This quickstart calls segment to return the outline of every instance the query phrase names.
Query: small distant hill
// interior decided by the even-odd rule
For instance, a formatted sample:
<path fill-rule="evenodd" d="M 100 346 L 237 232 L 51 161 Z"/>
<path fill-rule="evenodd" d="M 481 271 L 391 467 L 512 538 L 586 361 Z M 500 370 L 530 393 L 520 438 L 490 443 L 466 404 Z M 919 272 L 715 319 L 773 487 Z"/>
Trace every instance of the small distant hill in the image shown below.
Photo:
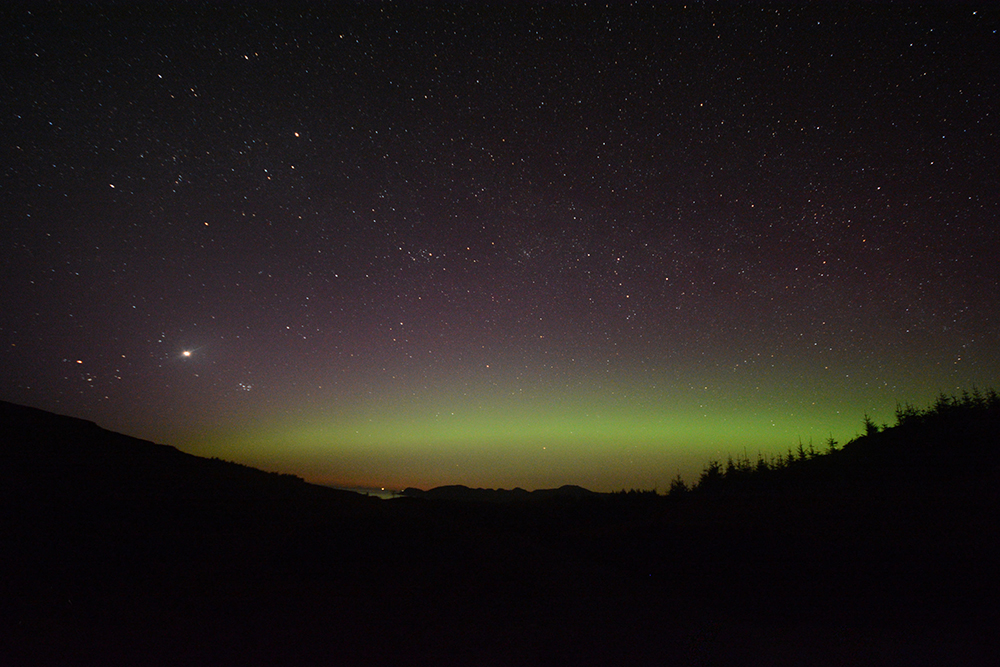
<path fill-rule="evenodd" d="M 405 489 L 401 494 L 406 497 L 439 500 L 505 503 L 544 500 L 563 498 L 569 499 L 592 498 L 602 494 L 597 493 L 575 485 L 565 485 L 558 488 L 527 491 L 521 488 L 515 488 L 510 490 L 496 489 L 471 488 L 463 485 L 448 485 L 425 490 L 410 488 Z"/>

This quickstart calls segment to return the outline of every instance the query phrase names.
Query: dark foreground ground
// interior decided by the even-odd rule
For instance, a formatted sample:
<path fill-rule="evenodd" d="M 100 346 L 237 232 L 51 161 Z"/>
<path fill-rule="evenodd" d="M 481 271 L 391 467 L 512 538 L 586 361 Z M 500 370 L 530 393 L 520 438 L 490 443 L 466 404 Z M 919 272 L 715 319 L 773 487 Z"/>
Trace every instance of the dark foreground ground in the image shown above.
<path fill-rule="evenodd" d="M 422 497 L 385 501 L 326 488 L 102 431 L 93 424 L 0 403 L 0 663 L 7 665 L 264 665 L 709 665 L 997 665 L 998 638 L 998 506 L 994 463 L 983 462 L 972 475 L 946 475 L 936 483 L 820 484 L 668 498 L 651 494 L 591 495 L 567 493 L 498 502 Z"/>

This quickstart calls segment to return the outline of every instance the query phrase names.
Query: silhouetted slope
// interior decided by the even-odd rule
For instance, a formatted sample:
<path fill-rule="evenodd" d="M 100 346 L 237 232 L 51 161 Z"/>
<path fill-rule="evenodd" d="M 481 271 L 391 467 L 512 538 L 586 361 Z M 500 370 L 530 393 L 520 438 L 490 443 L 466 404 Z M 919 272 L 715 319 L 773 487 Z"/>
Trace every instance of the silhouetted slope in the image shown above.
<path fill-rule="evenodd" d="M 241 618 L 240 600 L 267 599 L 271 590 L 298 586 L 304 572 L 324 570 L 332 563 L 362 571 L 372 552 L 385 548 L 379 531 L 369 528 L 380 507 L 377 499 L 307 484 L 297 477 L 264 472 L 237 464 L 187 455 L 175 449 L 106 431 L 92 423 L 0 402 L 0 529 L 5 537 L 1 555 L 4 626 L 28 654 L 40 651 L 36 664 L 57 663 L 69 656 L 101 663 L 117 655 L 124 665 L 155 647 L 182 647 L 201 633 L 226 635 L 234 627 L 218 614 Z"/>
<path fill-rule="evenodd" d="M 278 528 L 300 509 L 322 502 L 325 510 L 341 506 L 352 514 L 376 501 L 358 495 L 310 485 L 297 477 L 266 472 L 233 463 L 188 455 L 168 446 L 154 444 L 101 429 L 93 423 L 4 403 L 0 405 L 2 499 L 8 511 L 8 528 L 23 536 L 23 549 L 42 548 L 51 559 L 85 560 L 79 552 L 52 549 L 43 541 L 54 536 L 76 545 L 108 552 L 108 558 L 168 560 L 176 556 L 214 549 L 227 556 L 249 546 L 231 538 L 256 533 L 254 550 L 273 535 L 260 534 L 260 527 Z M 108 550 L 104 539 L 117 548 Z"/>
<path fill-rule="evenodd" d="M 865 432 L 839 449 L 832 442 L 823 453 L 802 446 L 777 459 L 752 461 L 745 457 L 730 459 L 725 465 L 714 461 L 707 466 L 695 490 L 708 493 L 741 494 L 760 492 L 839 494 L 890 493 L 896 495 L 931 493 L 943 488 L 964 494 L 988 492 L 1000 475 L 1000 397 L 992 390 L 985 393 L 975 392 L 959 398 L 941 395 L 932 407 L 922 410 L 908 406 L 898 408 L 896 425 L 879 427 L 865 417 Z"/>
<path fill-rule="evenodd" d="M 923 411 L 908 407 L 897 410 L 897 423 L 893 426 L 871 431 L 844 446 L 843 450 L 834 453 L 837 465 L 868 483 L 886 487 L 914 485 L 932 487 L 943 484 L 955 484 L 978 489 L 984 484 L 995 485 L 1000 471 L 1000 398 L 991 391 L 984 395 L 967 395 L 961 398 L 940 396 L 934 405 Z"/>
<path fill-rule="evenodd" d="M 750 474 L 722 469 L 716 488 L 669 498 L 650 493 L 594 494 L 571 488 L 540 494 L 446 488 L 445 497 L 531 498 L 531 502 L 488 502 L 411 497 L 385 501 L 307 484 L 296 478 L 203 458 L 105 431 L 94 424 L 0 403 L 0 527 L 5 539 L 0 555 L 0 645 L 4 664 L 260 664 L 417 665 L 796 664 L 994 664 L 998 504 L 987 456 L 997 442 L 995 418 L 952 411 L 945 421 L 875 431 L 828 456 L 814 456 Z M 932 463 L 959 447 L 981 466 Z M 906 474 L 898 465 L 900 453 L 914 454 Z"/>

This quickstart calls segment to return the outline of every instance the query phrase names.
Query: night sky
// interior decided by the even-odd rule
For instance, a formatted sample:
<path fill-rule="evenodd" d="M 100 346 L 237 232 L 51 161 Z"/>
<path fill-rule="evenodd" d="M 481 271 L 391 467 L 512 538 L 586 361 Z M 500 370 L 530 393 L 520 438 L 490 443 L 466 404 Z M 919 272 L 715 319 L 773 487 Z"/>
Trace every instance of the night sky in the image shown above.
<path fill-rule="evenodd" d="M 6 3 L 0 12 L 0 399 L 93 420 L 105 428 L 208 455 L 343 486 L 429 487 L 444 484 L 528 489 L 577 484 L 596 490 L 665 488 L 678 472 L 691 481 L 712 457 L 772 455 L 804 443 L 857 436 L 864 414 L 891 424 L 897 401 L 923 407 L 939 394 L 996 386 L 1000 373 L 1000 94 L 1000 12 L 996 6 L 810 3 L 611 6 L 454 3 L 400 4 Z"/>

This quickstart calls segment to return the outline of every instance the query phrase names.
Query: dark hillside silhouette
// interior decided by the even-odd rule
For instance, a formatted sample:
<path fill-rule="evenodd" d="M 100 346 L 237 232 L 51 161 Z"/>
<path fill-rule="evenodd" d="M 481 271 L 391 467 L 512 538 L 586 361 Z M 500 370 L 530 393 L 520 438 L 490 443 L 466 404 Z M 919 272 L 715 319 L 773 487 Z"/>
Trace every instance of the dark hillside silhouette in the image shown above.
<path fill-rule="evenodd" d="M 694 489 L 675 479 L 668 495 L 634 491 L 599 495 L 574 486 L 534 492 L 442 487 L 387 501 L 316 486 L 292 476 L 269 473 L 108 432 L 88 422 L 0 402 L 0 600 L 0 663 L 15 665 L 85 664 L 562 665 L 652 664 L 829 665 L 869 664 L 986 665 L 995 661 L 998 550 L 997 445 L 1000 439 L 995 392 L 942 399 L 926 410 L 901 407 L 896 426 L 872 429 L 844 446 L 803 444 L 778 461 L 742 456 L 712 464 Z"/>
<path fill-rule="evenodd" d="M 994 390 L 983 392 L 976 390 L 958 397 L 941 394 L 932 406 L 923 410 L 908 405 L 896 407 L 896 425 L 879 427 L 865 414 L 862 424 L 863 433 L 840 448 L 831 437 L 821 452 L 800 442 L 797 449 L 770 460 L 760 457 L 754 462 L 745 454 L 736 458 L 730 457 L 725 465 L 713 460 L 705 468 L 695 487 L 696 492 L 728 494 L 793 490 L 823 494 L 848 492 L 857 493 L 888 492 L 932 493 L 943 488 L 964 493 L 984 491 L 996 482 L 1000 473 L 1000 398 Z"/>

